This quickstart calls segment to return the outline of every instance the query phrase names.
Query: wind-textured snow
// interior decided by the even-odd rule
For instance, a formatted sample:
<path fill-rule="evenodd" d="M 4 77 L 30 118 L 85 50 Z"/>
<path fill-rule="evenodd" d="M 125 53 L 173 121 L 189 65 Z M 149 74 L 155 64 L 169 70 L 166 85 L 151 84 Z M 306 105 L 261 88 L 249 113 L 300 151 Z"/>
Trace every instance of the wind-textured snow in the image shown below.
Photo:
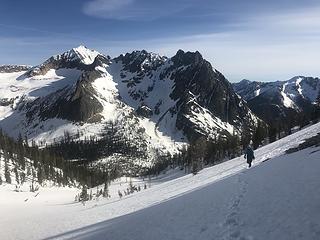
<path fill-rule="evenodd" d="M 72 203 L 74 190 L 62 191 L 55 189 L 50 190 L 55 194 L 54 200 L 50 197 L 47 190 L 40 190 L 39 195 L 26 202 L 23 201 L 24 197 L 17 197 L 17 201 L 11 202 L 12 196 L 26 196 L 31 193 L 15 193 L 7 186 L 0 186 L 0 211 L 4 217 L 0 218 L 0 225 L 7 231 L 0 231 L 0 239 L 138 239 L 234 239 L 319 239 L 320 235 L 319 211 L 320 193 L 319 171 L 320 167 L 320 148 L 311 148 L 288 155 L 284 155 L 285 150 L 299 145 L 302 141 L 315 135 L 320 132 L 320 122 L 261 148 L 255 151 L 254 168 L 246 170 L 245 158 L 239 157 L 203 170 L 196 175 L 184 175 L 176 171 L 166 174 L 162 179 L 150 181 L 152 187 L 124 197 L 120 200 L 114 194 L 116 190 L 115 186 L 120 187 L 119 182 L 114 182 L 111 186 L 112 197 L 108 200 L 91 201 L 84 206 L 78 203 Z"/>

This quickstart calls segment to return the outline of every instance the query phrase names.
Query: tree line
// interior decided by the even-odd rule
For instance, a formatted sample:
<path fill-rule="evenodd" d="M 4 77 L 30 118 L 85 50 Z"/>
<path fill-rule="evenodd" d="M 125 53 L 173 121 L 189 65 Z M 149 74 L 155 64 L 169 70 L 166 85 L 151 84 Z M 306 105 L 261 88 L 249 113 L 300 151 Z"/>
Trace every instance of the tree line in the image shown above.
<path fill-rule="evenodd" d="M 0 129 L 0 156 L 3 160 L 3 166 L 0 165 L 0 169 L 2 169 L 4 173 L 4 179 L 0 178 L 0 183 L 6 182 L 11 183 L 15 182 L 18 185 L 23 184 L 26 182 L 31 182 L 30 190 L 34 190 L 34 184 L 42 185 L 46 181 L 51 181 L 55 184 L 62 186 L 74 186 L 78 184 L 88 184 L 88 182 L 93 185 L 96 182 L 103 181 L 99 179 L 104 179 L 104 174 L 100 172 L 95 172 L 82 165 L 76 164 L 72 161 L 68 161 L 59 154 L 47 148 L 39 148 L 33 141 L 29 146 L 28 140 L 20 135 L 17 140 L 12 138 L 7 135 Z"/>

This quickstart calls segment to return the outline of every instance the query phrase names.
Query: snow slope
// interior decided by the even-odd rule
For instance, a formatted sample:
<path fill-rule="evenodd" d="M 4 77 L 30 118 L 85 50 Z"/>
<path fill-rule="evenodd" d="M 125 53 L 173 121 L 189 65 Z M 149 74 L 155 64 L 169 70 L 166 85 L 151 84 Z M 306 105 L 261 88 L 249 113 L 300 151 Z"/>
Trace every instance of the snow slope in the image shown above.
<path fill-rule="evenodd" d="M 0 186 L 0 209 L 1 213 L 0 226 L 7 231 L 0 231 L 0 239 L 150 239 L 151 235 L 155 239 L 314 239 L 318 239 L 320 234 L 319 217 L 320 183 L 319 178 L 320 160 L 320 148 L 311 148 L 289 155 L 283 155 L 284 151 L 296 146 L 304 140 L 320 132 L 320 122 L 271 144 L 261 148 L 255 152 L 256 158 L 253 168 L 249 171 L 245 170 L 246 163 L 242 156 L 203 170 L 195 176 L 178 173 L 163 175 L 163 179 L 155 179 L 151 181 L 151 188 L 124 197 L 120 200 L 115 194 L 116 190 L 115 186 L 120 187 L 120 182 L 115 182 L 111 188 L 112 199 L 87 202 L 85 206 L 73 202 L 75 190 L 68 190 L 42 189 L 36 198 L 31 198 L 38 200 L 23 202 L 24 197 L 33 193 L 17 193 L 11 190 L 9 185 Z"/>
<path fill-rule="evenodd" d="M 92 64 L 94 61 L 97 55 L 101 54 L 100 53 L 94 50 L 89 49 L 86 47 L 82 45 L 80 45 L 80 46 L 64 53 L 62 56 L 63 58 L 67 58 L 71 60 L 78 60 L 87 65 Z M 59 56 L 60 55 L 56 56 L 59 57 Z"/>
<path fill-rule="evenodd" d="M 283 240 L 300 239 L 320 239 L 319 211 L 320 191 L 319 171 L 320 163 L 320 148 L 315 149 L 307 149 L 297 153 L 278 157 L 249 171 L 244 170 L 237 174 L 184 195 L 140 211 L 102 222 L 64 234 L 58 235 L 50 239 L 124 239 L 132 240 L 151 239 L 159 240 L 166 239 L 182 239 L 186 240 L 197 239 L 239 239 L 243 240 L 260 239 L 279 239 Z"/>

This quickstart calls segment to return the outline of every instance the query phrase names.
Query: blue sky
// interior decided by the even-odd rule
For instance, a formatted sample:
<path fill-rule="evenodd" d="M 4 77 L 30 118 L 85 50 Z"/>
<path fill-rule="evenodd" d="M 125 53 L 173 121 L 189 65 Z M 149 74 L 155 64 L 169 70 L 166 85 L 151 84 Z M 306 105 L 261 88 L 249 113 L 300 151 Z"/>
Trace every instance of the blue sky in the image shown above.
<path fill-rule="evenodd" d="M 244 78 L 263 81 L 282 80 L 288 79 L 296 75 L 320 76 L 319 58 L 320 46 L 320 2 L 316 0 L 271 0 L 267 1 L 251 0 L 168 0 L 155 1 L 149 0 L 57 0 L 53 1 L 29 0 L 20 1 L 14 0 L 1 0 L 0 9 L 0 64 L 26 64 L 35 65 L 40 63 L 51 55 L 59 53 L 82 44 L 106 54 L 113 56 L 138 49 L 144 49 L 172 57 L 178 49 L 193 51 L 197 50 L 231 81 L 238 81 Z"/>

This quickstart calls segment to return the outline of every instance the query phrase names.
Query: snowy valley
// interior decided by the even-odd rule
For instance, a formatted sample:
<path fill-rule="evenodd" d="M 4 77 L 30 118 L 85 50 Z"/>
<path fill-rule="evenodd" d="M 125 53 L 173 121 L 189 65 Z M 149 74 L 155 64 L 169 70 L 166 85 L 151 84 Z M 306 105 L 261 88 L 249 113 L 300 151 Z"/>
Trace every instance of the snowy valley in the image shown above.
<path fill-rule="evenodd" d="M 124 191 L 129 185 L 129 178 L 120 178 L 111 183 L 109 189 L 110 199 L 100 198 L 90 201 L 85 204 L 74 202 L 74 196 L 81 190 L 74 188 L 50 188 L 42 187 L 35 193 L 23 190 L 15 192 L 15 186 L 10 184 L 0 185 L 0 209 L 3 216 L 0 220 L 0 224 L 6 231 L 0 231 L 0 239 L 148 239 L 152 236 L 156 239 L 212 239 L 315 239 L 319 238 L 319 166 L 320 153 L 319 144 L 285 155 L 285 151 L 296 147 L 307 139 L 319 135 L 320 122 L 256 150 L 253 169 L 248 170 L 243 156 L 204 169 L 197 174 L 186 174 L 177 168 L 150 179 L 132 179 L 133 184 L 142 187 L 141 191 L 119 198 L 117 190 Z M 142 188 L 146 182 L 147 189 Z"/>
<path fill-rule="evenodd" d="M 124 54 L 114 58 L 89 49 L 82 45 L 49 58 L 44 62 L 34 67 L 23 65 L 4 65 L 0 67 L 0 199 L 0 226 L 7 231 L 0 231 L 0 239 L 151 239 L 237 239 L 241 240 L 262 239 L 316 239 L 320 236 L 318 221 L 319 180 L 319 97 L 320 83 L 318 78 L 297 77 L 285 82 L 266 83 L 245 81 L 233 85 L 198 52 L 185 52 L 180 50 L 171 58 L 143 50 Z M 243 153 L 247 145 L 253 145 L 255 157 L 252 169 L 247 169 Z"/>
<path fill-rule="evenodd" d="M 1 0 L 0 9 L 0 240 L 320 240 L 320 91 L 319 44 L 320 0 L 223 1 L 169 0 L 154 1 L 140 0 L 91 0 L 23 1 Z"/>

